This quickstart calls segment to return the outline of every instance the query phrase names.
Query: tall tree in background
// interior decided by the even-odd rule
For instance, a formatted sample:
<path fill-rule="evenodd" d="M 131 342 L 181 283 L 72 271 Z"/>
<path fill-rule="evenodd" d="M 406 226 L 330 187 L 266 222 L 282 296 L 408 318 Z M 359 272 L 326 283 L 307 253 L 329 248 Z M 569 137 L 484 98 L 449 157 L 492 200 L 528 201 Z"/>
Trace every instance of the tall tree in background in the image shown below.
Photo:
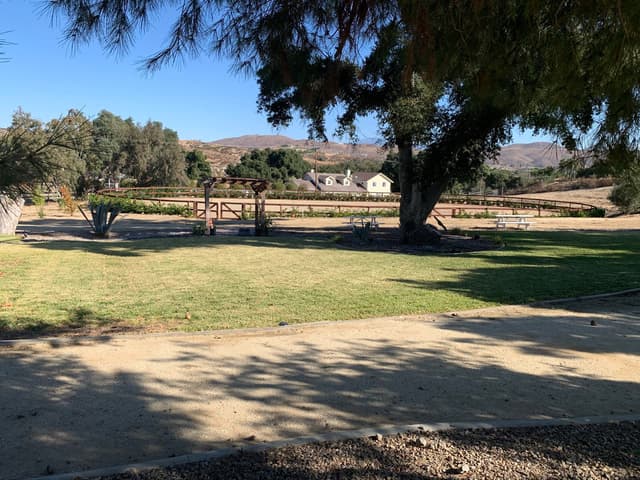
<path fill-rule="evenodd" d="M 299 152 L 291 149 L 256 149 L 242 156 L 239 163 L 226 167 L 226 172 L 229 176 L 249 178 L 260 178 L 275 182 L 284 184 L 292 178 L 300 178 L 310 169 L 310 165 L 304 160 Z"/>
<path fill-rule="evenodd" d="M 212 176 L 212 172 L 211 167 L 206 158 L 205 154 L 199 150 L 193 150 L 185 153 L 186 173 L 189 179 L 199 182 Z"/>
<path fill-rule="evenodd" d="M 588 138 L 591 151 L 618 172 L 637 164 L 640 118 L 640 3 L 634 0 L 604 1 L 509 0 L 502 2 L 463 0 L 453 2 L 402 0 L 383 2 L 370 0 L 328 1 L 311 0 L 255 2 L 249 0 L 177 1 L 176 20 L 167 46 L 148 59 L 147 67 L 154 70 L 185 55 L 213 52 L 231 57 L 238 69 L 256 73 L 260 89 L 258 104 L 273 125 L 288 125 L 295 110 L 308 122 L 311 136 L 325 136 L 325 113 L 338 105 L 340 132 L 353 134 L 356 116 L 376 114 L 388 144 L 398 147 L 402 241 L 421 241 L 430 235 L 423 224 L 446 186 L 476 172 L 486 159 L 496 155 L 515 124 L 554 134 L 569 150 L 577 150 L 582 139 Z M 66 36 L 77 43 L 97 37 L 109 49 L 126 48 L 135 36 L 162 8 L 175 7 L 176 2 L 158 0 L 112 1 L 49 0 L 50 9 L 68 20 Z M 415 146 L 422 146 L 420 155 L 414 155 Z"/>
<path fill-rule="evenodd" d="M 124 178 L 132 180 L 139 186 L 165 186 L 186 184 L 187 180 L 185 172 L 186 167 L 184 155 L 178 141 L 177 132 L 164 127 L 161 122 L 151 121 L 142 126 L 137 124 L 130 118 L 125 120 L 103 109 L 93 121 L 93 143 L 88 153 L 86 178 L 88 183 L 96 186 L 111 185 Z"/>

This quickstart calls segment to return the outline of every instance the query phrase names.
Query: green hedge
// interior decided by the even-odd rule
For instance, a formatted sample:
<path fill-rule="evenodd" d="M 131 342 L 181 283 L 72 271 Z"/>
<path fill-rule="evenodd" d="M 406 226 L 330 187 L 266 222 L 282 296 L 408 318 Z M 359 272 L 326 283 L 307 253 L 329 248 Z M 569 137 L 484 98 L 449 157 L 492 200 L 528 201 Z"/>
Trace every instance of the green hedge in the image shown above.
<path fill-rule="evenodd" d="M 124 197 L 108 197 L 97 195 L 91 195 L 89 198 L 89 203 L 93 203 L 104 202 L 119 207 L 122 213 L 152 214 L 171 215 L 177 215 L 185 217 L 189 217 L 193 215 L 193 211 L 188 206 L 182 205 L 163 205 L 157 202 L 153 203 L 144 202 Z"/>

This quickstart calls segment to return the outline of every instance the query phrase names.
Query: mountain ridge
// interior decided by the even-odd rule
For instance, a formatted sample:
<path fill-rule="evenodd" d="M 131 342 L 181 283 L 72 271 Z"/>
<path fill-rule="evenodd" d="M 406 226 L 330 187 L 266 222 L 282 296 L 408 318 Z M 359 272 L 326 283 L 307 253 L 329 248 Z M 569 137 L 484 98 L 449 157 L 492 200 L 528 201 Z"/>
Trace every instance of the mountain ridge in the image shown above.
<path fill-rule="evenodd" d="M 315 142 L 310 140 L 294 139 L 284 135 L 260 135 L 254 134 L 235 137 L 229 137 L 207 142 L 196 140 L 181 140 L 181 144 L 188 149 L 199 149 L 203 151 L 214 168 L 221 171 L 229 164 L 237 163 L 243 154 L 258 148 L 292 148 L 299 151 L 307 161 L 313 162 L 317 160 L 325 163 L 337 163 L 352 159 L 362 159 L 373 160 L 383 162 L 388 152 L 382 146 L 370 143 L 354 144 L 356 145 L 333 142 Z M 542 168 L 552 166 L 556 168 L 561 160 L 572 156 L 567 150 L 553 143 L 547 142 L 532 142 L 504 146 L 496 162 L 489 164 L 500 168 L 515 169 Z"/>

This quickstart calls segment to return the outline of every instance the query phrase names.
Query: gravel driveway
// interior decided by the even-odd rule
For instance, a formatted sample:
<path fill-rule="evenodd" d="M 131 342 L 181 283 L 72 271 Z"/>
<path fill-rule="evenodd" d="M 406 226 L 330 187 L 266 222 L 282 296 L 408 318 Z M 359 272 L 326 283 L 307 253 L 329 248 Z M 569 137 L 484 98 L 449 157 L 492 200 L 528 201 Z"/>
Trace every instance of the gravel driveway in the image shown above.
<path fill-rule="evenodd" d="M 640 295 L 537 307 L 507 307 L 449 314 L 284 327 L 266 331 L 213 333 L 202 335 L 121 336 L 6 345 L 0 348 L 0 479 L 15 479 L 51 472 L 62 473 L 237 445 L 381 425 L 449 421 L 472 421 L 640 413 Z"/>

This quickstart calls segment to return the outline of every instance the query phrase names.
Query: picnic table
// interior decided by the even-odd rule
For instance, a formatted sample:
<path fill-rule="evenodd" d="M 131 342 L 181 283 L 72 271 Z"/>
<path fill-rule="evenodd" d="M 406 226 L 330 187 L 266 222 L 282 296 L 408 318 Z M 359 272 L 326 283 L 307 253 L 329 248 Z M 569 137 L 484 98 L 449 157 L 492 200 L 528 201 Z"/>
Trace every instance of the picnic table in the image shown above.
<path fill-rule="evenodd" d="M 535 223 L 529 220 L 534 217 L 534 215 L 526 214 L 496 214 L 496 228 L 498 229 L 502 227 L 506 229 L 508 225 L 514 225 L 518 228 L 523 227 L 525 230 Z"/>
<path fill-rule="evenodd" d="M 380 225 L 378 221 L 376 215 L 351 215 L 349 221 L 349 225 L 353 227 L 357 226 L 365 228 L 365 225 L 369 224 L 369 228 L 373 230 L 377 229 Z"/>

